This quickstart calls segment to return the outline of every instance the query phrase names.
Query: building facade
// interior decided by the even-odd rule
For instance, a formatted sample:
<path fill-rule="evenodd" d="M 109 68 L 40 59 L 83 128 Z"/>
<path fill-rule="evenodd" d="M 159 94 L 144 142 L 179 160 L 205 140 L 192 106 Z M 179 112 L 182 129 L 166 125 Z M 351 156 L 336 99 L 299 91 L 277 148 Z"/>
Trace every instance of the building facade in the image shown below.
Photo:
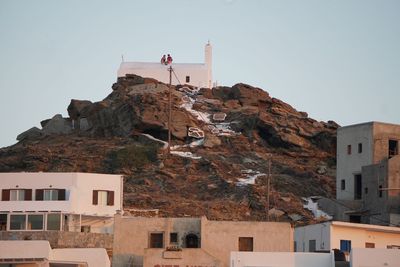
<path fill-rule="evenodd" d="M 352 248 L 400 248 L 400 228 L 376 225 L 332 221 L 323 223 L 299 227 L 295 227 L 295 250 L 299 252 L 313 252 L 330 251 L 333 249 L 338 249 L 348 254 Z"/>
<path fill-rule="evenodd" d="M 122 176 L 118 175 L 93 174 L 89 173 L 22 173 L 0 173 L 0 231 L 29 231 L 33 232 L 48 231 L 59 231 L 105 233 L 113 233 L 113 216 L 118 210 L 122 210 L 122 197 L 123 183 Z"/>
<path fill-rule="evenodd" d="M 113 259 L 113 266 L 132 266 L 159 267 L 168 265 L 175 266 L 225 266 L 229 266 L 230 256 L 231 251 L 283 251 L 290 252 L 293 248 L 293 229 L 289 223 L 262 222 L 211 221 L 204 218 L 153 218 L 131 217 L 116 215 L 115 220 Z"/>
<path fill-rule="evenodd" d="M 389 124 L 378 122 L 368 122 L 339 128 L 337 134 L 337 158 L 336 197 L 342 207 L 335 210 L 338 212 L 344 212 L 346 214 L 336 214 L 336 219 L 342 219 L 347 221 L 386 225 L 400 225 L 400 158 L 399 153 L 400 125 Z"/>
<path fill-rule="evenodd" d="M 119 77 L 123 77 L 127 74 L 135 74 L 144 77 L 153 78 L 168 85 L 170 77 L 169 68 L 172 67 L 173 71 L 171 76 L 173 85 L 186 84 L 201 88 L 201 87 L 210 88 L 212 87 L 212 47 L 209 42 L 205 47 L 205 58 L 204 63 L 173 63 L 168 65 L 162 64 L 159 62 L 122 62 L 118 70 L 117 75 Z"/>

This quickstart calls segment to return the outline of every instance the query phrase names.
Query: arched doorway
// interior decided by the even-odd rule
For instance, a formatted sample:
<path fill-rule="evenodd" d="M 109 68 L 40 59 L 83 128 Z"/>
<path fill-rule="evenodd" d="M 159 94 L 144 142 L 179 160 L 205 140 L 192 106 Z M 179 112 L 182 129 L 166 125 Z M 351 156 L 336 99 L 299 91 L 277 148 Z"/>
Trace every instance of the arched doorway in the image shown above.
<path fill-rule="evenodd" d="M 187 234 L 185 238 L 185 242 L 186 248 L 199 248 L 199 239 L 197 235 L 193 234 Z"/>

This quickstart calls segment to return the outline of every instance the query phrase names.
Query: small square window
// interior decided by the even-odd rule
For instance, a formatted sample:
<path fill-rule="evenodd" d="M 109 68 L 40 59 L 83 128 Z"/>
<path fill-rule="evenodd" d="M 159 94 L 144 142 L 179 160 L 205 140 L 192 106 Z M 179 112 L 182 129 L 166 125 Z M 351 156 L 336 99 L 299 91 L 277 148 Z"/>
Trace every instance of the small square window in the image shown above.
<path fill-rule="evenodd" d="M 239 237 L 239 251 L 253 251 L 253 237 Z"/>
<path fill-rule="evenodd" d="M 170 243 L 178 243 L 178 233 L 170 233 Z"/>
<path fill-rule="evenodd" d="M 347 148 L 347 154 L 350 155 L 351 155 L 352 150 L 351 145 L 348 145 Z"/>
<path fill-rule="evenodd" d="M 190 81 L 190 76 L 186 76 L 186 83 L 189 83 Z"/>
<path fill-rule="evenodd" d="M 358 146 L 358 153 L 362 153 L 362 143 L 359 143 Z"/>
<path fill-rule="evenodd" d="M 164 234 L 162 233 L 150 233 L 149 247 L 152 248 L 163 248 L 164 246 Z"/>

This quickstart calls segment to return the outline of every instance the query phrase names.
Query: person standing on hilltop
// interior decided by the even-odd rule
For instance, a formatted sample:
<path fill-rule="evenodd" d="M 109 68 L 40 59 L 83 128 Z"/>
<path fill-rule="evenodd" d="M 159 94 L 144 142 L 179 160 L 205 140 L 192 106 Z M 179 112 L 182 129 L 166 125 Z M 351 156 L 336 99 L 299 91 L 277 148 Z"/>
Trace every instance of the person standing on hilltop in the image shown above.
<path fill-rule="evenodd" d="M 167 65 L 166 64 L 166 55 L 164 54 L 161 59 L 161 64 Z"/>
<path fill-rule="evenodd" d="M 170 54 L 168 54 L 167 59 L 167 64 L 172 64 L 173 59 L 172 58 Z"/>

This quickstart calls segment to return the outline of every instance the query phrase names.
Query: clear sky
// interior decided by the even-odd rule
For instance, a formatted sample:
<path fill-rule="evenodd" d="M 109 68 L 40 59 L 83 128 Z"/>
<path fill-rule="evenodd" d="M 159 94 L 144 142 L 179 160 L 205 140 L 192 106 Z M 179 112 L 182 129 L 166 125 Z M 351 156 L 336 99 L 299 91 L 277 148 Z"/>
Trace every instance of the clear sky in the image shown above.
<path fill-rule="evenodd" d="M 0 0 L 0 119 L 2 127 L 0 133 L 0 147 L 14 144 L 16 135 L 59 113 L 67 116 L 67 107 L 71 99 L 102 100 L 110 93 L 123 54 L 126 61 L 158 61 L 163 53 L 172 53 L 175 62 L 203 62 L 205 44 L 209 39 L 213 46 L 213 74 L 219 85 L 231 85 L 241 82 L 260 87 L 299 110 L 308 112 L 309 116 L 318 120 L 333 120 L 343 125 L 375 120 L 400 124 L 399 100 L 400 93 L 400 0 L 301 0 L 197 0 L 136 0 L 116 1 L 46 0 L 40 1 Z"/>

